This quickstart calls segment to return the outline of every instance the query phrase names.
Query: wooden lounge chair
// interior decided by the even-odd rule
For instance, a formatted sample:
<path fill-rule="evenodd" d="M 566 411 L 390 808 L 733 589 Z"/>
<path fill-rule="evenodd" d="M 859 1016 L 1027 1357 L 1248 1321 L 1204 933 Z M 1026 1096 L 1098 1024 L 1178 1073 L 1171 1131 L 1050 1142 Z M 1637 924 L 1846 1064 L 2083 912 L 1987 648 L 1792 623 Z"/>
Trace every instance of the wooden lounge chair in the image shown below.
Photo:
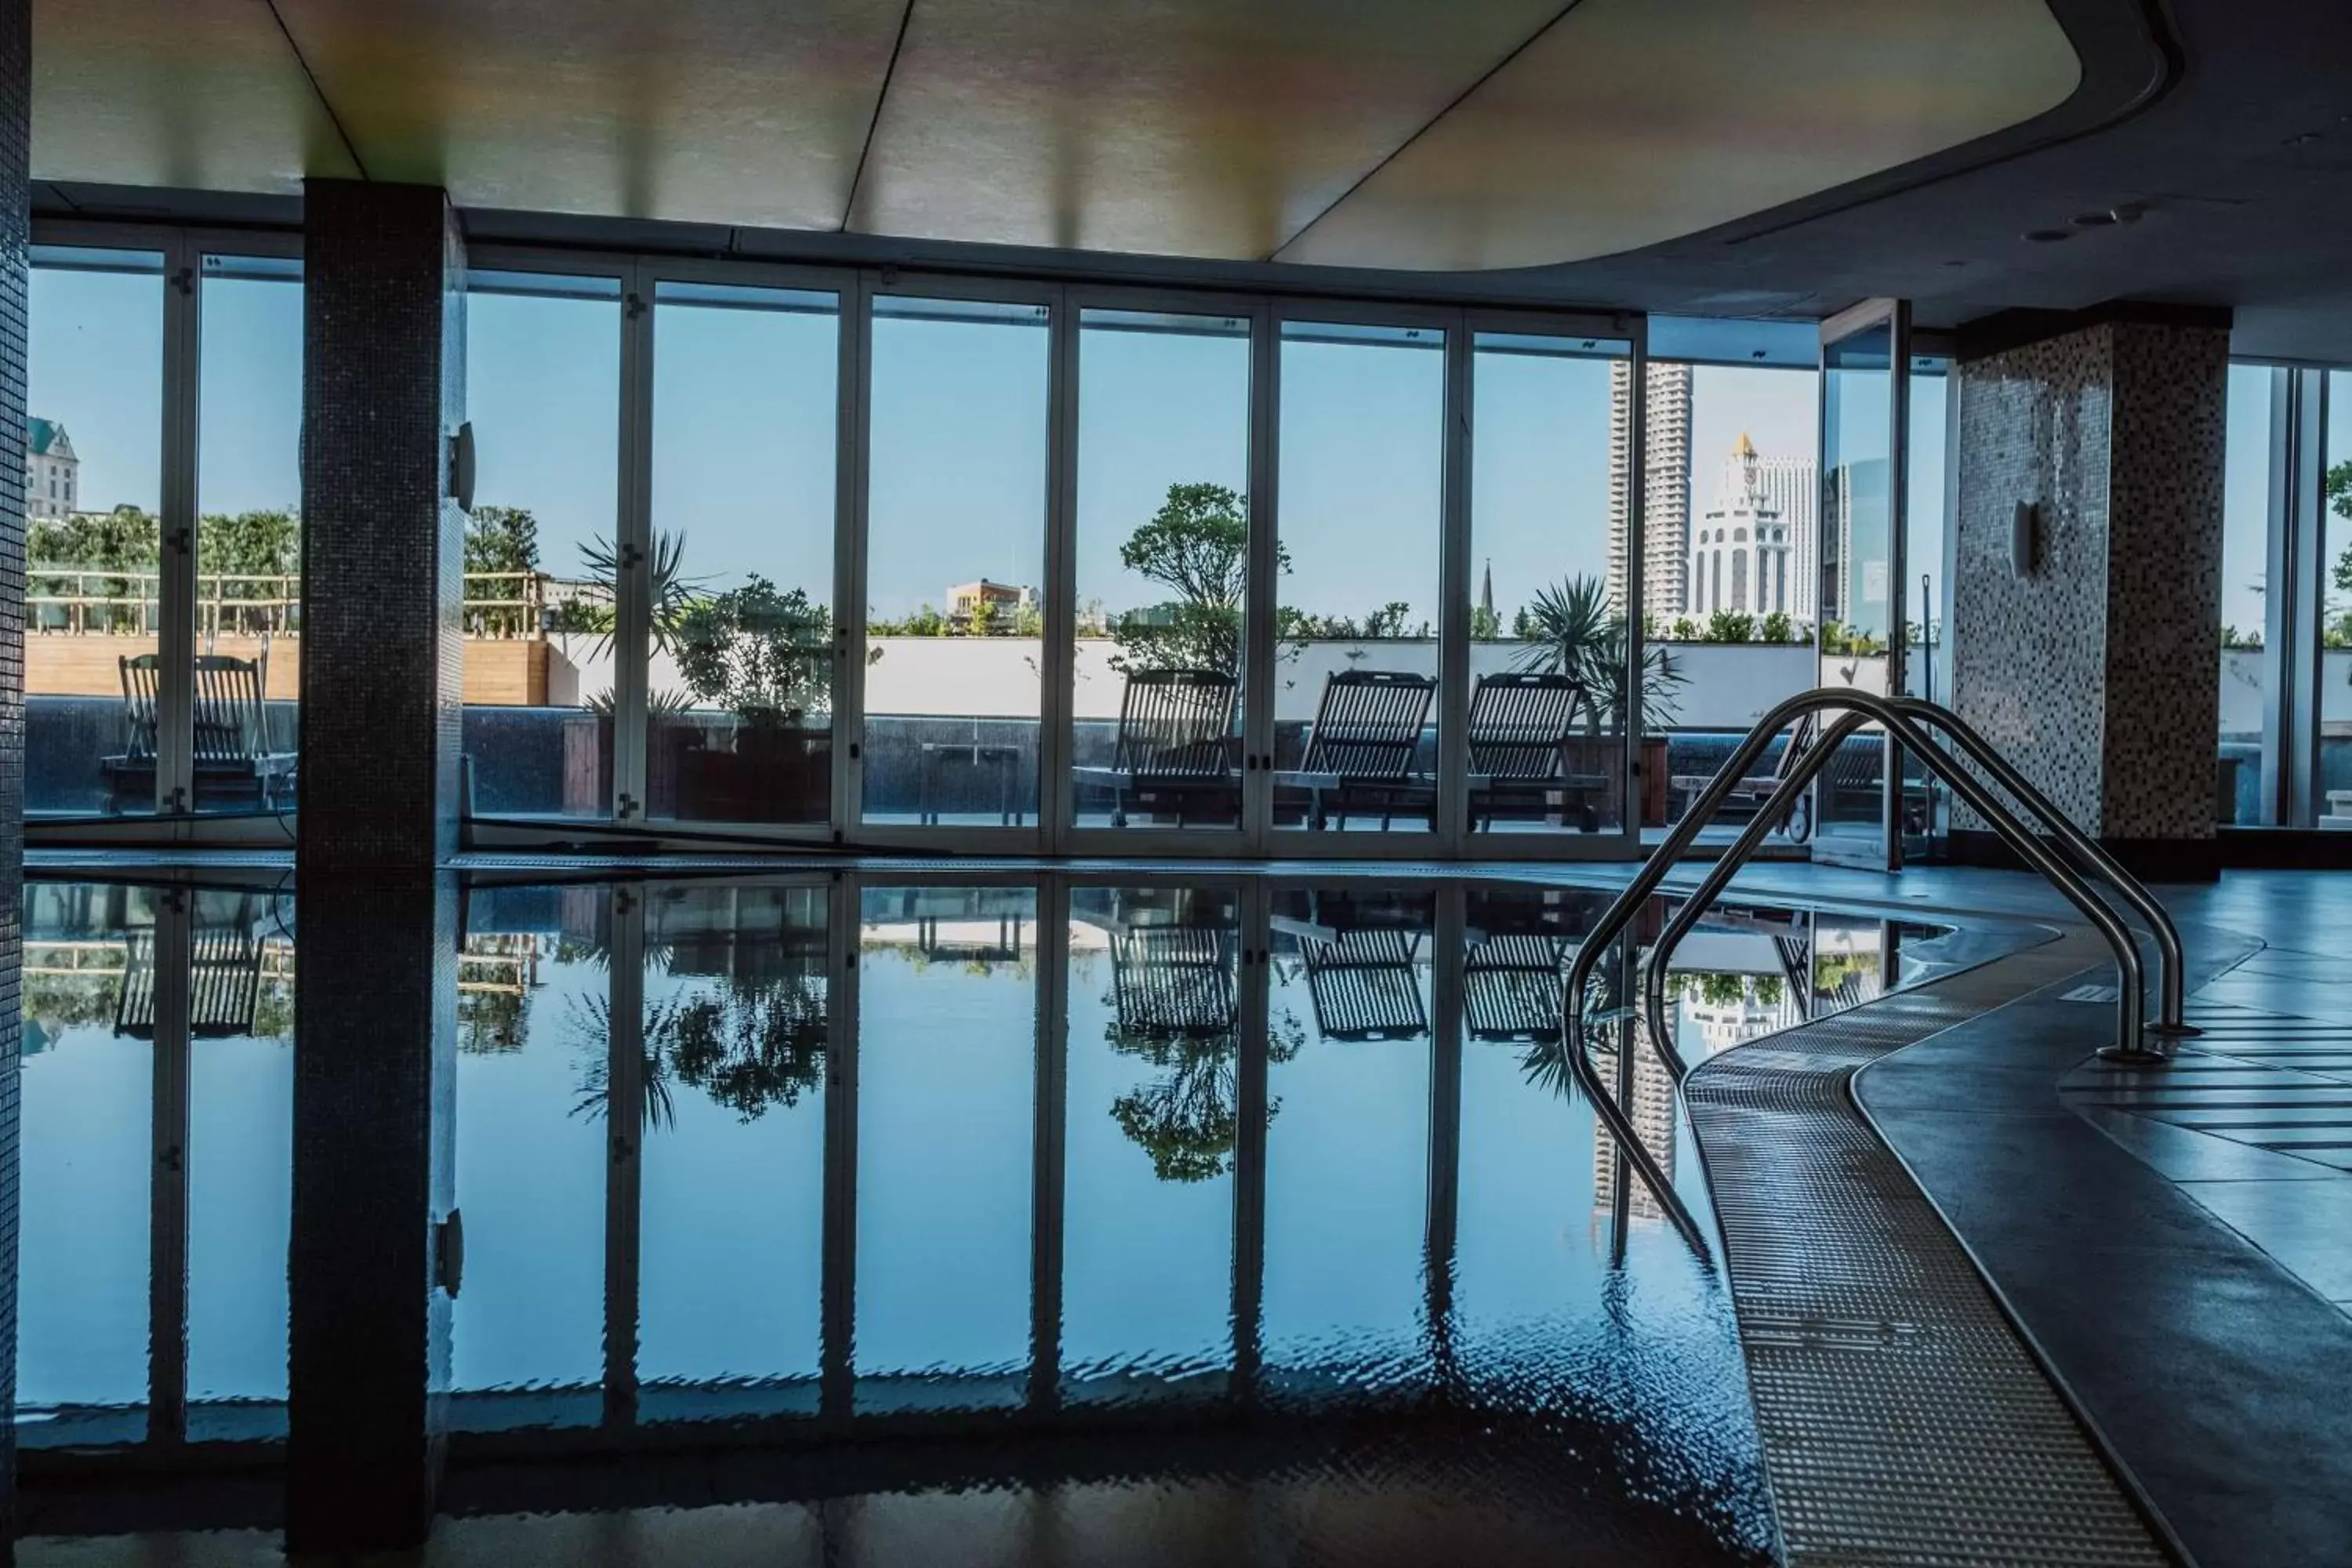
<path fill-rule="evenodd" d="M 1782 785 L 1818 738 L 1817 716 L 1809 712 L 1799 719 L 1769 773 L 1743 777 L 1726 799 L 1727 806 L 1758 812 L 1772 809 L 1783 814 L 1780 829 L 1792 843 L 1802 843 L 1811 835 L 1814 811 L 1809 791 L 1784 792 Z M 1675 775 L 1670 781 L 1674 788 L 1684 793 L 1686 799 L 1694 798 L 1712 782 L 1711 776 Z"/>
<path fill-rule="evenodd" d="M 1437 686 L 1433 678 L 1396 671 L 1347 670 L 1328 675 L 1300 768 L 1277 773 L 1276 784 L 1307 794 L 1309 826 L 1318 831 L 1334 825 L 1344 829 L 1349 814 L 1378 812 L 1384 831 L 1399 810 L 1411 809 L 1433 817 L 1434 794 L 1428 780 L 1414 771 L 1422 733 Z"/>
<path fill-rule="evenodd" d="M 1224 823 L 1238 822 L 1240 794 L 1231 740 L 1239 683 L 1232 674 L 1213 670 L 1181 668 L 1132 671 L 1127 676 L 1112 764 L 1073 768 L 1074 783 L 1108 791 L 1112 800 L 1112 826 L 1126 827 L 1130 811 L 1174 817 L 1177 826 L 1185 826 L 1188 817 Z"/>
<path fill-rule="evenodd" d="M 1318 1030 L 1326 1039 L 1354 1042 L 1415 1039 L 1427 1036 L 1429 1025 L 1415 970 L 1422 933 L 1393 928 L 1366 928 L 1340 931 L 1328 940 L 1302 938 L 1299 945 Z"/>
<path fill-rule="evenodd" d="M 225 795 L 251 797 L 257 808 L 275 811 L 285 805 L 296 781 L 297 755 L 269 750 L 266 705 L 266 661 L 204 654 L 194 658 L 193 783 L 198 810 Z M 160 655 L 150 653 L 120 658 L 119 663 L 124 700 L 125 751 L 100 762 L 109 784 L 108 812 L 120 813 L 127 800 L 153 799 L 160 693 Z"/>
<path fill-rule="evenodd" d="M 1571 773 L 1568 769 L 1568 751 L 1583 698 L 1580 686 L 1566 675 L 1512 670 L 1480 677 L 1474 689 L 1468 721 L 1469 809 L 1473 829 L 1490 829 L 1497 817 L 1549 818 L 1557 807 L 1562 824 L 1572 811 L 1582 832 L 1597 832 L 1600 823 L 1591 797 L 1608 789 L 1609 779 L 1598 773 Z"/>

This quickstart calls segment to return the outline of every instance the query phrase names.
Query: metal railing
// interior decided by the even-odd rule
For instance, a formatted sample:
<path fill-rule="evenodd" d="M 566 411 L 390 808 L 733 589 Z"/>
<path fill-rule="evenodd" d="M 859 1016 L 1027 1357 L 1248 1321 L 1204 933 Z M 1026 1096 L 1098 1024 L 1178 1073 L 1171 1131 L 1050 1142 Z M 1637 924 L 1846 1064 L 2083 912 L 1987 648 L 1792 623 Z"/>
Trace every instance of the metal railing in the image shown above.
<path fill-rule="evenodd" d="M 1881 725 L 1889 741 L 1914 753 L 2030 866 L 2058 889 L 2109 943 L 2119 971 L 2116 1040 L 2099 1053 L 2112 1061 L 2153 1065 L 2169 1061 L 2169 1042 L 2199 1032 L 2185 1023 L 2183 958 L 2177 928 L 2142 884 L 1955 713 L 1922 700 L 1822 689 L 1790 697 L 1759 721 L 1580 944 L 1570 967 L 1564 1001 L 1569 1066 L 1630 1159 L 1687 1236 L 1693 1229 L 1662 1167 L 1604 1086 L 1585 1050 L 1583 1024 L 1587 992 L 1595 966 L 1784 729 L 1808 712 L 1841 710 L 1802 755 L 1784 771 L 1782 783 L 1683 903 L 1654 945 L 1642 977 L 1644 1017 L 1654 1049 L 1677 1085 L 1689 1072 L 1665 1027 L 1665 984 L 1670 956 L 1783 816 L 1790 800 L 1809 786 L 1845 739 L 1868 721 Z M 1972 763 L 2015 797 L 2057 845 L 2108 886 L 2150 929 L 2159 958 L 2158 1023 L 2146 1023 L 2146 973 L 2135 936 L 2079 871 L 1960 763 Z M 1928 730 L 1939 731 L 1959 758 L 1938 747 Z"/>
<path fill-rule="evenodd" d="M 128 636 L 152 640 L 160 615 L 161 575 L 157 571 L 37 564 L 27 567 L 26 630 L 35 634 Z M 202 637 L 299 634 L 300 575 L 200 573 L 195 579 L 197 631 Z M 535 572 L 465 573 L 462 587 L 464 621 L 468 636 L 513 638 L 540 637 L 547 606 L 546 580 Z"/>

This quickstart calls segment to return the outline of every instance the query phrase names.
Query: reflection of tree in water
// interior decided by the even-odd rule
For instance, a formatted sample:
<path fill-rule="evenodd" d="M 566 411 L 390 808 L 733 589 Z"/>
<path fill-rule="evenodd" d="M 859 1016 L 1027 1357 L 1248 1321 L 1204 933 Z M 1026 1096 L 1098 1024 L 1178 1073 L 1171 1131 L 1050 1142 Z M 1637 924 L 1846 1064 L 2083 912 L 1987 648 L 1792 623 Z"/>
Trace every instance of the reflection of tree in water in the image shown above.
<path fill-rule="evenodd" d="M 1230 1170 L 1239 1128 L 1238 1084 L 1239 1035 L 1234 1027 L 1201 1035 L 1112 1024 L 1106 1030 L 1106 1041 L 1115 1052 L 1139 1058 L 1160 1071 L 1159 1076 L 1113 1100 L 1109 1113 L 1126 1135 L 1150 1156 L 1156 1175 L 1162 1181 L 1192 1183 L 1215 1178 Z M 1272 1063 L 1289 1060 L 1304 1045 L 1304 1027 L 1286 1011 L 1270 1022 L 1267 1056 Z M 1278 1101 L 1268 1096 L 1268 1121 L 1278 1110 Z"/>
<path fill-rule="evenodd" d="M 521 1050 L 527 1042 L 527 996 L 521 991 L 462 991 L 457 999 L 458 1050 L 470 1054 L 504 1054 Z"/>
<path fill-rule="evenodd" d="M 776 1106 L 790 1108 L 823 1083 L 827 1037 L 827 1005 L 822 981 L 804 976 L 716 983 L 647 1006 L 641 1037 L 645 1124 L 650 1129 L 674 1123 L 673 1083 L 695 1087 L 749 1123 Z M 574 1022 L 585 1056 L 576 1114 L 596 1119 L 606 1114 L 612 1037 L 608 1000 L 598 994 L 577 999 Z"/>
<path fill-rule="evenodd" d="M 820 989 L 801 981 L 781 980 L 752 985 L 729 985 L 647 1010 L 647 1052 L 663 1056 L 679 1081 L 699 1089 L 749 1123 L 772 1106 L 791 1107 L 822 1082 L 827 1037 L 827 1004 Z"/>

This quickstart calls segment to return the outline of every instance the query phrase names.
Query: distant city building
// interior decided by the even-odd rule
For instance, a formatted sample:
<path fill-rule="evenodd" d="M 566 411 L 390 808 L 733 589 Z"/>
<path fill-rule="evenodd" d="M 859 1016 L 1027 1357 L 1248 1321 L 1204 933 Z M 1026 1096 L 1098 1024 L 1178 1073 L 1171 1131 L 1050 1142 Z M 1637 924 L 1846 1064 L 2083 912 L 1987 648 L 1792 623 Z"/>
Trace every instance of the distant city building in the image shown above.
<path fill-rule="evenodd" d="M 1644 520 L 1642 610 L 1647 615 L 1667 618 L 1685 612 L 1691 510 L 1690 455 L 1693 375 L 1688 364 L 1652 363 L 1647 365 L 1644 398 L 1646 437 L 1642 493 Z M 1607 593 L 1612 607 L 1626 605 L 1632 529 L 1632 366 L 1618 360 L 1611 365 L 1610 474 Z"/>
<path fill-rule="evenodd" d="M 1690 546 L 1689 614 L 1703 616 L 1721 611 L 1755 615 L 1787 614 L 1799 620 L 1811 620 L 1804 559 L 1811 554 L 1811 463 L 1802 459 L 1760 458 L 1746 432 L 1741 434 L 1727 464 L 1714 504 L 1700 518 Z"/>
<path fill-rule="evenodd" d="M 26 420 L 26 508 L 28 521 L 63 521 L 77 510 L 79 460 L 63 425 L 37 416 Z"/>
<path fill-rule="evenodd" d="M 1675 1081 L 1654 1051 L 1638 1047 L 1633 1051 L 1632 1096 L 1624 1110 L 1637 1134 L 1671 1182 L 1675 1173 L 1677 1117 Z M 1605 1217 L 1614 1206 L 1621 1158 L 1612 1138 L 1595 1136 L 1593 1157 L 1595 1212 Z M 1628 1168 L 1628 1208 L 1632 1217 L 1654 1220 L 1664 1217 L 1665 1210 L 1639 1174 Z M 1592 1059 L 1602 1082 L 1622 1093 L 1617 1040 L 1605 1038 L 1592 1049 Z M 1629 1029 L 1606 1032 L 1628 1037 Z"/>
<path fill-rule="evenodd" d="M 1831 512 L 1822 531 L 1832 544 L 1823 575 L 1832 599 L 1822 613 L 1852 631 L 1885 639 L 1890 630 L 1892 588 L 1888 554 L 1888 465 L 1884 457 L 1840 466 L 1823 489 Z M 1859 556 L 1855 534 L 1858 519 L 1874 544 L 1867 559 Z"/>
<path fill-rule="evenodd" d="M 975 582 L 950 586 L 945 592 L 948 618 L 957 626 L 968 627 L 980 605 L 988 605 L 993 616 L 1005 620 L 1021 612 L 1036 609 L 1038 599 L 1034 588 L 996 583 L 984 578 Z"/>

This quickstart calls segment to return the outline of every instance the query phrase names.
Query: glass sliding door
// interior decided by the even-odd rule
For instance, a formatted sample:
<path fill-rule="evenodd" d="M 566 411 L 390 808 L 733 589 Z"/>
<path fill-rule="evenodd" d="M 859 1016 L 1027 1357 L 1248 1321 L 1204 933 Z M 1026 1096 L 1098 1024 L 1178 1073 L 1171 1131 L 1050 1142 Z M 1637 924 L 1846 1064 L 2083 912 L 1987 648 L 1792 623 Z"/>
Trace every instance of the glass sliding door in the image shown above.
<path fill-rule="evenodd" d="M 1821 518 L 1822 616 L 1817 640 L 1819 685 L 1885 693 L 1904 690 L 1905 539 L 1897 521 L 1906 517 L 1904 473 L 1907 428 L 1907 308 L 1900 301 L 1874 300 L 1822 324 Z M 1888 766 L 1888 739 L 1874 726 L 1850 737 L 1815 782 L 1816 858 L 1893 869 L 1901 860 L 1901 768 Z"/>
<path fill-rule="evenodd" d="M 831 819 L 835 699 L 835 556 L 840 330 L 837 293 L 665 279 L 655 285 L 647 679 L 646 815 L 656 821 L 823 826 Z"/>
<path fill-rule="evenodd" d="M 619 279 L 477 269 L 469 273 L 467 314 L 467 410 L 478 441 L 476 502 L 466 525 L 464 578 L 464 747 L 471 767 L 473 812 L 482 816 L 606 818 L 614 810 L 614 713 L 619 494 L 622 304 Z"/>
<path fill-rule="evenodd" d="M 1241 826 L 1244 690 L 1251 555 L 1250 509 L 1251 317 L 1087 308 L 1078 312 L 1075 610 L 1071 659 L 1070 822 L 1081 828 L 1233 832 Z"/>
<path fill-rule="evenodd" d="M 1629 383 L 1630 342 L 1481 330 L 1473 339 L 1473 443 L 1470 512 L 1466 802 L 1471 843 L 1499 842 L 1508 836 L 1618 837 L 1625 823 L 1625 697 L 1630 643 L 1622 585 L 1612 577 L 1613 401 Z M 1677 705 L 1664 658 L 1654 657 L 1642 734 L 1662 755 Z"/>
<path fill-rule="evenodd" d="M 202 260 L 198 415 L 193 809 L 200 812 L 283 811 L 296 805 L 301 582 L 299 449 L 302 395 L 303 297 L 299 259 L 207 255 Z"/>
<path fill-rule="evenodd" d="M 2257 364 L 2232 363 L 2228 369 L 2220 606 L 2219 752 L 2217 762 L 2216 820 L 2222 825 L 2253 826 L 2270 823 L 2275 816 L 2275 794 L 2265 790 L 2265 721 L 2272 705 L 2266 647 L 2271 610 L 2268 580 L 2271 546 L 2271 482 L 2274 382 L 2282 402 L 2292 373 Z"/>
<path fill-rule="evenodd" d="M 2315 803 L 2320 827 L 2352 830 L 2352 373 L 2334 370 L 2326 374 L 2325 460 L 2321 556 L 2318 563 L 2321 617 L 2317 696 L 2319 785 Z"/>
<path fill-rule="evenodd" d="M 1273 713 L 1273 823 L 1276 829 L 1352 835 L 1430 833 L 1436 826 L 1440 643 L 1444 616 L 1446 333 L 1442 327 L 1287 320 L 1281 324 L 1277 571 L 1259 597 L 1275 605 L 1275 661 L 1268 679 Z"/>
<path fill-rule="evenodd" d="M 33 248 L 27 309 L 24 800 L 26 815 L 72 816 L 153 813 L 158 791 L 165 289 L 163 253 L 44 246 Z"/>
<path fill-rule="evenodd" d="M 1050 367 L 1049 310 L 1044 303 L 883 295 L 873 300 L 870 331 L 862 773 L 863 820 L 871 827 L 1033 827 L 1037 824 Z"/>

